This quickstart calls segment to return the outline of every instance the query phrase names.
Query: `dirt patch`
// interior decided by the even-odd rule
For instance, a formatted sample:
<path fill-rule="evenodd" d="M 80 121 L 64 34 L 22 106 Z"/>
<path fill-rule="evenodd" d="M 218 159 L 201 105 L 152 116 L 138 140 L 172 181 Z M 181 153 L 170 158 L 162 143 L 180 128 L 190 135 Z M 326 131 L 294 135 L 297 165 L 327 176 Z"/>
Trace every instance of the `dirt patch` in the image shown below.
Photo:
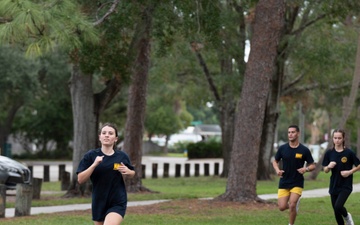
<path fill-rule="evenodd" d="M 175 200 L 167 202 L 150 205 L 144 206 L 128 207 L 127 212 L 129 214 L 171 214 L 179 211 L 180 210 L 185 210 L 192 214 L 197 214 L 205 209 L 209 210 L 223 208 L 230 208 L 242 210 L 248 210 L 252 211 L 259 210 L 272 210 L 277 208 L 277 204 L 269 202 L 265 203 L 253 202 L 246 203 L 232 202 L 228 202 L 209 200 L 202 200 L 194 199 L 192 200 Z"/>

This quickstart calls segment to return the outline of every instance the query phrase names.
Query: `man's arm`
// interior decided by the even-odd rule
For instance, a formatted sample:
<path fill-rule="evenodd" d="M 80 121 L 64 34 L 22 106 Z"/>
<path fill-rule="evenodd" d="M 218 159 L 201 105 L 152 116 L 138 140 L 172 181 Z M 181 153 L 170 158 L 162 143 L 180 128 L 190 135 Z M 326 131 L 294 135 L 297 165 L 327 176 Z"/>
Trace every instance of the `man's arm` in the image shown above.
<path fill-rule="evenodd" d="M 306 172 L 310 172 L 314 170 L 315 170 L 316 166 L 316 163 L 310 163 L 312 164 L 308 164 L 306 168 Z"/>
<path fill-rule="evenodd" d="M 275 171 L 277 175 L 281 177 L 283 175 L 284 171 L 282 170 L 280 170 L 279 165 L 277 160 L 273 160 L 272 164 Z"/>

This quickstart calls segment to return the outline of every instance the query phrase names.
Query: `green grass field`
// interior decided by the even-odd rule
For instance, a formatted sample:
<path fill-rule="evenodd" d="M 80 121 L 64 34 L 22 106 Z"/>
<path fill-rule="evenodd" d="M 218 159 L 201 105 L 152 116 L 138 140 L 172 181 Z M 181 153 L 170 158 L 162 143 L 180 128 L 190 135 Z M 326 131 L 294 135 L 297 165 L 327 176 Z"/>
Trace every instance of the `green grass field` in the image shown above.
<path fill-rule="evenodd" d="M 215 177 L 193 177 L 189 178 L 177 178 L 143 179 L 143 185 L 159 193 L 143 194 L 129 194 L 129 201 L 161 199 L 172 199 L 172 201 L 155 205 L 143 206 L 133 214 L 130 207 L 123 223 L 125 225 L 175 225 L 179 224 L 203 225 L 228 224 L 261 225 L 265 224 L 274 225 L 287 224 L 288 215 L 288 211 L 280 212 L 277 208 L 276 204 L 262 205 L 250 205 L 230 203 L 230 206 L 211 201 L 205 200 L 196 201 L 191 199 L 214 197 L 224 193 L 226 185 L 226 179 Z M 68 213 L 42 214 L 34 216 L 13 218 L 0 219 L 0 224 L 13 225 L 46 225 L 73 225 L 92 224 L 90 211 L 79 211 L 75 213 Z M 323 197 L 319 198 L 303 198 L 301 201 L 300 211 L 296 223 L 306 225 L 312 224 L 321 225 L 327 225 L 336 224 L 332 210 L 329 197 Z M 42 200 L 33 201 L 32 206 L 68 204 L 74 204 L 90 202 L 90 198 L 84 198 L 44 200 L 50 196 L 42 196 Z M 352 213 L 355 223 L 360 223 L 360 212 L 358 209 L 360 205 L 360 193 L 353 193 L 350 197 L 346 204 L 347 209 Z M 263 194 L 276 193 L 278 179 L 271 181 L 259 181 L 257 184 L 257 194 Z M 324 188 L 328 186 L 329 178 L 329 174 L 321 173 L 316 181 L 305 181 L 305 189 Z M 60 191 L 60 182 L 43 183 L 43 190 L 54 191 Z M 360 173 L 354 175 L 354 183 L 360 183 Z M 155 213 L 151 213 L 153 209 Z M 275 203 L 275 200 L 270 201 Z"/>

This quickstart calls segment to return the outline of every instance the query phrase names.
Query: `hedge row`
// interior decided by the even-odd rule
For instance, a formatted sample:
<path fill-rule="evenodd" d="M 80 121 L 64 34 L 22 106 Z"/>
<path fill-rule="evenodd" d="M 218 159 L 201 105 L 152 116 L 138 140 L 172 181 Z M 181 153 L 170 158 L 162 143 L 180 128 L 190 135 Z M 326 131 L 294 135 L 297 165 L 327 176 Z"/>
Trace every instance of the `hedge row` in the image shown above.
<path fill-rule="evenodd" d="M 188 157 L 189 159 L 204 158 L 221 158 L 222 156 L 222 149 L 221 151 L 222 146 L 220 142 L 214 141 L 202 141 L 195 143 L 191 143 L 187 145 Z"/>

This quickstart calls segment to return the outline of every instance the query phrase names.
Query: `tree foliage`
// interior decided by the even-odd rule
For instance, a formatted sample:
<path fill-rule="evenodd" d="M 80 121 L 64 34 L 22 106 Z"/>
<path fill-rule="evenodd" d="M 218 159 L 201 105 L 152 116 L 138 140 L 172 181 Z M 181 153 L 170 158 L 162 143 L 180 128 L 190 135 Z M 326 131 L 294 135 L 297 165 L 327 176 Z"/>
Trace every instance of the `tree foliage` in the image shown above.
<path fill-rule="evenodd" d="M 19 49 L 15 49 L 8 46 L 2 46 L 0 53 L 1 60 L 0 61 L 1 72 L 0 79 L 0 88 L 1 90 L 0 95 L 2 100 L 1 102 L 2 108 L 0 113 L 1 117 L 1 121 L 4 121 L 7 117 L 3 114 L 6 113 L 12 104 L 19 102 L 25 103 L 33 97 L 32 93 L 37 91 L 39 84 L 37 78 L 37 74 L 39 67 L 39 62 L 25 58 L 21 51 Z"/>
<path fill-rule="evenodd" d="M 0 74 L 0 90 L 1 88 L 0 96 L 1 100 L 0 105 L 0 148 L 2 148 L 7 140 L 7 138 L 10 133 L 15 116 L 19 109 L 30 101 L 35 97 L 34 93 L 38 93 L 39 84 L 37 74 L 39 67 L 38 62 L 25 58 L 21 51 L 18 49 L 11 48 L 8 46 L 1 46 L 0 55 L 0 65 L 1 69 Z"/>
<path fill-rule="evenodd" d="M 184 129 L 189 126 L 193 118 L 191 114 L 186 111 L 185 104 L 181 103 L 175 102 L 173 104 L 164 102 L 162 98 L 156 98 L 148 103 L 147 110 L 147 116 L 145 122 L 145 126 L 147 131 L 149 135 L 154 135 L 156 134 L 169 136 L 178 132 Z M 177 103 L 179 106 L 173 106 Z M 176 110 L 174 109 L 175 107 L 179 109 Z"/>
<path fill-rule="evenodd" d="M 14 126 L 14 132 L 26 138 L 29 143 L 33 143 L 37 145 L 38 150 L 41 150 L 43 155 L 49 155 L 45 152 L 49 150 L 47 144 L 51 141 L 56 143 L 55 147 L 62 157 L 69 157 L 71 152 L 69 144 L 72 138 L 73 125 L 72 120 L 72 114 L 69 89 L 68 88 L 68 81 L 70 77 L 70 69 L 68 65 L 66 55 L 59 52 L 57 52 L 40 58 L 41 68 L 38 73 L 39 81 L 39 90 L 38 90 L 35 98 L 24 107 L 18 114 Z"/>
<path fill-rule="evenodd" d="M 81 46 L 83 42 L 94 42 L 98 41 L 98 35 L 93 25 L 82 11 L 76 1 L 67 0 L 61 1 L 46 1 L 48 2 L 26 0 L 20 1 L 4 0 L 0 2 L 0 13 L 3 22 L 0 26 L 0 44 L 21 44 L 26 46 L 26 51 L 28 55 L 33 55 L 37 56 L 49 51 L 54 50 L 59 44 L 64 48 L 68 49 L 73 49 Z"/>

